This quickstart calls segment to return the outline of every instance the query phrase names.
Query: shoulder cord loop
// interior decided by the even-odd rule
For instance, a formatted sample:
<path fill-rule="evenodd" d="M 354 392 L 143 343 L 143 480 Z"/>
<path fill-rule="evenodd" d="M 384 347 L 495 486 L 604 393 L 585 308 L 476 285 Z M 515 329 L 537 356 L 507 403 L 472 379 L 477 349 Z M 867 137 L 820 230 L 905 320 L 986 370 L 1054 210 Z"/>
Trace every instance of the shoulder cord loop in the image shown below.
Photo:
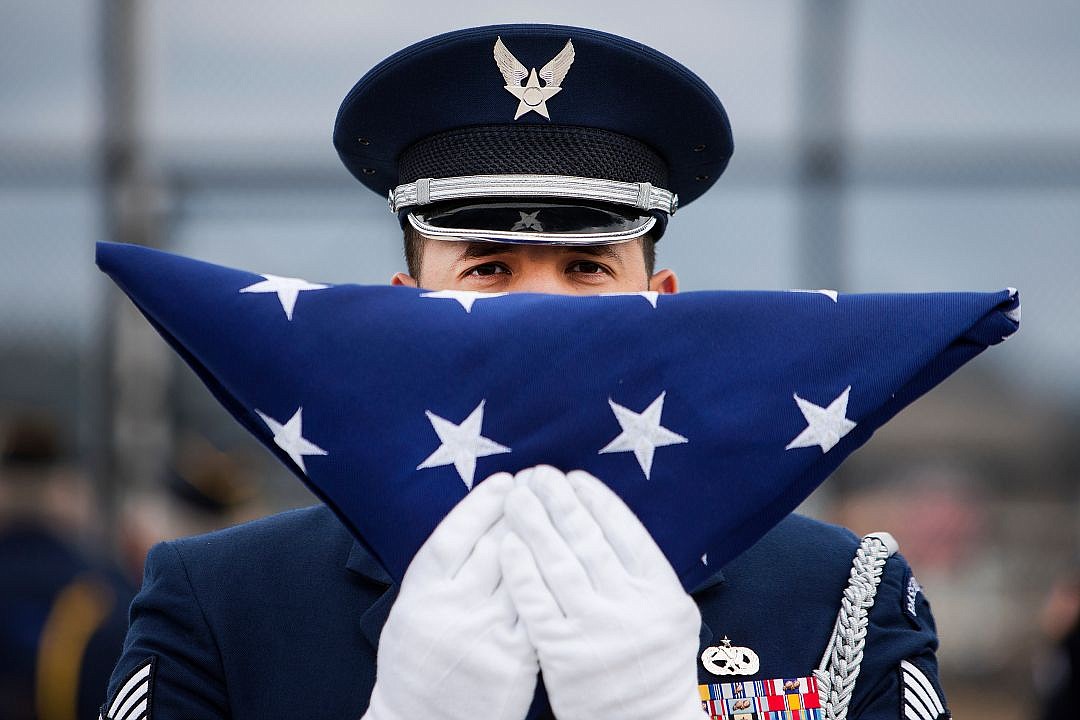
<path fill-rule="evenodd" d="M 869 610 L 873 605 L 886 562 L 896 549 L 882 540 L 881 533 L 863 537 L 853 561 L 849 582 L 843 594 L 841 605 L 831 638 L 820 664 L 814 673 L 817 680 L 826 720 L 846 720 L 848 709 L 860 670 L 867 631 Z"/>

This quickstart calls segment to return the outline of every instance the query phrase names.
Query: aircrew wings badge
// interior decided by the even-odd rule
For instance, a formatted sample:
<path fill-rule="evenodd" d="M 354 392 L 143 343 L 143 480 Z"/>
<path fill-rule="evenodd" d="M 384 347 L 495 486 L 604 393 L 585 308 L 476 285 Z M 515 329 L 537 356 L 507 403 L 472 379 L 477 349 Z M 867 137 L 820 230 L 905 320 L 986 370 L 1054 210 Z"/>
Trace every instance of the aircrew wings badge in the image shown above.
<path fill-rule="evenodd" d="M 725 636 L 721 646 L 712 646 L 705 649 L 700 658 L 705 669 L 714 675 L 755 675 L 759 669 L 759 658 L 752 649 L 745 647 L 732 646 L 731 641 Z"/>

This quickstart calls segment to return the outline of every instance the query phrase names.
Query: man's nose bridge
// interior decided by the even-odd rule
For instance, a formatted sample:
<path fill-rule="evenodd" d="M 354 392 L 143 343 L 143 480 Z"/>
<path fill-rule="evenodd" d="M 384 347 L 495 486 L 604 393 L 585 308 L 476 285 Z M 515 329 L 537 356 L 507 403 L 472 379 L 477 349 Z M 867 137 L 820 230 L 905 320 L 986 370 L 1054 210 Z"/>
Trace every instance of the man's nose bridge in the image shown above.
<path fill-rule="evenodd" d="M 529 272 L 523 274 L 515 284 L 514 291 L 519 292 L 552 293 L 556 294 L 568 292 L 561 272 L 553 268 L 532 267 Z"/>

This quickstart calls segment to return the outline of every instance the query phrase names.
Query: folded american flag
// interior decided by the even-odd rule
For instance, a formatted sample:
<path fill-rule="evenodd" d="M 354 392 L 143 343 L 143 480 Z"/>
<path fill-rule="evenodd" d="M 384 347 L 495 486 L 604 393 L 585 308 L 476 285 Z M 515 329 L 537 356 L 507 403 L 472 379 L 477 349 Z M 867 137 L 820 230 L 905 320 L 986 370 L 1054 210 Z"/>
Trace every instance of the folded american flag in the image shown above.
<path fill-rule="evenodd" d="M 831 291 L 642 293 L 584 297 L 534 294 L 496 294 L 323 284 L 226 268 L 136 246 L 99 244 L 97 261 L 200 377 L 227 410 L 325 501 L 398 580 L 437 522 L 478 482 L 498 471 L 514 472 L 540 463 L 591 472 L 615 490 L 637 514 L 662 548 L 687 588 L 693 588 L 774 526 L 889 418 L 984 349 L 1010 336 L 1019 325 L 1017 292 L 839 295 Z"/>

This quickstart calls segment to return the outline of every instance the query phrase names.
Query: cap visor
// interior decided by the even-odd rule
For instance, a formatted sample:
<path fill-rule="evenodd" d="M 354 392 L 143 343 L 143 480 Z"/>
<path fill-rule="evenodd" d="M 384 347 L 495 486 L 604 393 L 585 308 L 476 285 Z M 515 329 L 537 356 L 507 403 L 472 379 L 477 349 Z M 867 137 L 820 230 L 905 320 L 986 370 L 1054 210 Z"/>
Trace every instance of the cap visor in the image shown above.
<path fill-rule="evenodd" d="M 529 202 L 464 202 L 457 201 L 415 208 L 407 216 L 407 222 L 423 235 L 447 240 L 525 244 L 578 245 L 614 244 L 642 237 L 652 229 L 656 222 L 654 215 L 631 208 L 601 203 Z"/>

